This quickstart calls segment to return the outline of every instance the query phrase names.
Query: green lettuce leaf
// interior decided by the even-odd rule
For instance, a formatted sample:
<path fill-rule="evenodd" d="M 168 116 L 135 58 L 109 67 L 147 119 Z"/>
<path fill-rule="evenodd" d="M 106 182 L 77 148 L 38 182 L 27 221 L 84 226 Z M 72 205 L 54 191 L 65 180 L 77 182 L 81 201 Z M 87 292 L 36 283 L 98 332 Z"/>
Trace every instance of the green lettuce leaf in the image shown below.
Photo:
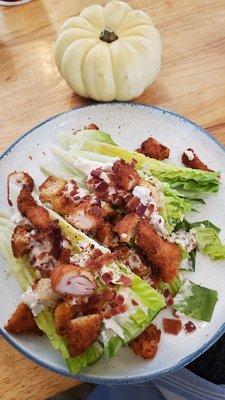
<path fill-rule="evenodd" d="M 170 283 L 160 282 L 157 287 L 160 292 L 162 293 L 167 289 L 169 290 L 172 296 L 175 296 L 179 291 L 182 284 L 182 282 L 179 276 L 178 276 Z"/>
<path fill-rule="evenodd" d="M 217 291 L 198 285 L 190 281 L 186 280 L 180 289 L 179 293 L 175 296 L 174 301 L 173 308 L 183 313 L 184 314 L 199 320 L 210 322 L 214 309 L 216 303 L 218 299 Z"/>
<path fill-rule="evenodd" d="M 192 229 L 195 231 L 198 248 L 202 253 L 210 257 L 211 259 L 216 260 L 224 260 L 225 258 L 225 245 L 223 244 L 218 236 L 218 230 L 217 232 L 214 228 L 210 228 L 203 226 L 197 226 Z"/>
<path fill-rule="evenodd" d="M 99 360 L 103 353 L 103 349 L 99 342 L 94 342 L 84 353 L 76 357 L 68 357 L 66 361 L 69 369 L 71 373 L 75 374 L 85 367 L 91 365 L 95 363 Z"/>

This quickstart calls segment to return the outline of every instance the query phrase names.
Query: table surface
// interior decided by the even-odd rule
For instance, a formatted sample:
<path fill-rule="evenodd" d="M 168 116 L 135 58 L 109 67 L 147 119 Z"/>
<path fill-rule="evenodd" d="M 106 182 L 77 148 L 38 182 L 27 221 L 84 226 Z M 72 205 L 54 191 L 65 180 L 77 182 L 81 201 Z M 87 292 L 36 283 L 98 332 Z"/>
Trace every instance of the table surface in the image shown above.
<path fill-rule="evenodd" d="M 225 0 L 128 0 L 131 6 L 142 9 L 150 14 L 163 39 L 163 52 L 162 69 L 154 84 L 134 101 L 172 109 L 206 128 L 222 142 L 225 144 Z M 81 105 L 88 104 L 89 100 L 83 99 L 72 93 L 60 76 L 55 66 L 52 45 L 61 24 L 66 18 L 80 12 L 83 7 L 94 4 L 95 0 L 65 0 L 61 1 L 49 0 L 34 0 L 20 7 L 0 7 L 0 102 L 1 106 L 0 123 L 0 151 L 4 150 L 14 139 L 36 124 L 52 115 Z M 4 340 L 0 338 L 0 400 L 41 400 L 74 385 L 75 381 L 58 376 L 30 362 L 9 346 Z M 103 5 L 106 1 L 99 0 L 95 1 Z"/>

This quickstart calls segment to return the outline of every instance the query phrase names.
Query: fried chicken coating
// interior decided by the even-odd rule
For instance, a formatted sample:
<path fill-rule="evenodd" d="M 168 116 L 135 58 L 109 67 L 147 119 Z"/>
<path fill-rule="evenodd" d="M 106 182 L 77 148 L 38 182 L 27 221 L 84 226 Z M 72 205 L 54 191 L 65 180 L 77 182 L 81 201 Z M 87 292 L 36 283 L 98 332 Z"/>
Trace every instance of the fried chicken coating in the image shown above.
<path fill-rule="evenodd" d="M 119 160 L 114 163 L 112 168 L 113 172 L 114 172 L 116 185 L 124 190 L 129 191 L 133 189 L 134 187 L 140 183 L 141 179 L 139 175 L 135 169 L 135 162 L 130 163 L 130 164 L 125 162 L 124 160 Z"/>
<path fill-rule="evenodd" d="M 107 247 L 113 247 L 114 242 L 115 238 L 115 234 L 113 231 L 113 227 L 110 223 L 106 221 L 101 224 L 97 230 L 95 237 L 98 241 L 98 242 Z"/>
<path fill-rule="evenodd" d="M 157 270 L 162 281 L 169 283 L 175 278 L 178 272 L 179 265 L 181 256 L 179 247 L 177 244 L 168 242 L 159 236 L 149 224 L 146 220 L 142 220 L 138 223 L 137 230 L 136 239 L 136 243 L 143 251 L 149 261 L 153 263 Z"/>
<path fill-rule="evenodd" d="M 25 225 L 18 225 L 16 226 L 12 235 L 11 245 L 13 253 L 13 255 L 17 258 L 23 257 L 24 256 L 29 253 L 31 242 L 30 243 L 29 233 L 32 231 L 33 227 L 27 224 Z"/>
<path fill-rule="evenodd" d="M 63 335 L 66 333 L 67 327 L 68 322 L 73 319 L 74 315 L 74 306 L 73 306 L 66 302 L 63 302 L 59 303 L 54 312 L 54 320 L 56 328 L 56 330 L 59 335 Z"/>
<path fill-rule="evenodd" d="M 24 187 L 25 188 L 22 188 L 19 195 L 17 199 L 17 203 L 18 209 L 22 215 L 26 217 L 36 228 L 41 229 L 45 229 L 49 227 L 50 226 L 54 225 L 54 222 L 50 219 L 48 211 L 43 207 L 38 205 L 32 196 L 30 190 Z"/>
<path fill-rule="evenodd" d="M 83 200 L 80 204 L 71 206 L 70 209 L 64 216 L 67 221 L 77 228 L 87 233 L 89 232 L 93 232 L 97 230 L 103 222 L 103 218 L 102 217 L 103 213 L 101 209 L 101 207 L 97 206 L 91 204 L 90 200 Z"/>
<path fill-rule="evenodd" d="M 22 187 L 20 188 L 25 187 L 32 192 L 34 187 L 34 183 L 33 179 L 28 173 L 24 172 L 20 172 L 14 171 L 14 172 L 8 175 L 7 184 L 7 195 L 8 203 L 11 207 L 13 204 L 10 198 L 10 191 L 11 187 L 9 187 L 13 184 Z"/>
<path fill-rule="evenodd" d="M 78 355 L 83 353 L 86 349 L 90 347 L 93 342 L 97 340 L 100 333 L 101 316 L 98 314 L 94 314 L 92 315 L 84 316 L 76 318 L 68 322 L 67 326 L 66 335 L 68 342 L 69 351 L 70 355 L 74 357 Z"/>
<path fill-rule="evenodd" d="M 202 162 L 196 154 L 193 149 L 189 148 L 182 154 L 182 162 L 186 167 L 190 168 L 195 169 L 212 172 L 212 170 L 208 168 L 208 166 Z"/>
<path fill-rule="evenodd" d="M 136 233 L 136 229 L 139 221 L 140 219 L 135 213 L 132 213 L 128 214 L 119 222 L 113 227 L 114 232 L 118 233 L 121 242 L 130 243 L 134 238 Z"/>
<path fill-rule="evenodd" d="M 170 152 L 169 148 L 164 145 L 163 145 L 160 143 L 155 139 L 151 137 L 150 137 L 141 144 L 140 149 L 139 147 L 136 151 L 149 157 L 158 160 L 163 160 L 169 158 Z"/>
<path fill-rule="evenodd" d="M 73 296 L 84 296 L 93 294 L 95 292 L 96 286 L 95 280 L 93 275 L 88 271 L 73 264 L 58 264 L 53 270 L 51 276 L 51 281 L 53 289 L 59 294 L 64 296 L 68 295 Z"/>
<path fill-rule="evenodd" d="M 140 356 L 146 359 L 153 359 L 155 356 L 157 352 L 158 348 L 158 344 L 160 340 L 161 335 L 161 331 L 153 324 L 150 324 L 138 337 L 131 341 L 129 345 L 136 355 Z"/>
<path fill-rule="evenodd" d="M 20 334 L 18 333 L 37 334 L 41 336 L 42 332 L 38 327 L 36 323 L 32 313 L 28 306 L 21 302 L 22 303 L 19 303 L 16 309 L 6 324 L 5 323 L 5 328 L 8 332 L 13 333 Z"/>

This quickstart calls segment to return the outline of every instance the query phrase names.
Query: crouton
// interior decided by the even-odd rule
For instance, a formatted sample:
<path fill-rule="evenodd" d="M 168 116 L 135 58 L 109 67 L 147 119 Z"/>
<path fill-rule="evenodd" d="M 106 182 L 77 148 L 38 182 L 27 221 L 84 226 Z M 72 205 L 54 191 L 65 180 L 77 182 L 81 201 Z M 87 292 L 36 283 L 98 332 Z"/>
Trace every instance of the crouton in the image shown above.
<path fill-rule="evenodd" d="M 68 303 L 66 302 L 62 302 L 60 303 L 59 303 L 54 312 L 54 320 L 56 328 L 56 330 L 59 335 L 63 335 L 66 333 L 67 323 L 74 318 L 74 307 Z"/>
<path fill-rule="evenodd" d="M 38 327 L 36 323 L 32 313 L 28 306 L 21 302 L 22 303 L 19 303 L 16 309 L 8 321 L 5 325 L 5 328 L 8 332 L 17 334 L 21 333 L 34 334 L 42 335 L 42 332 Z"/>
<path fill-rule="evenodd" d="M 141 144 L 140 148 L 136 150 L 138 152 L 144 154 L 144 155 L 157 160 L 163 160 L 168 158 L 170 154 L 170 152 L 169 148 L 163 145 L 156 140 L 154 138 L 150 137 Z"/>
<path fill-rule="evenodd" d="M 141 179 L 140 177 L 135 169 L 134 163 L 126 163 L 126 162 L 122 160 L 117 160 L 113 165 L 112 169 L 114 173 L 115 177 L 115 181 L 117 186 L 127 191 L 128 191 L 132 190 L 135 186 L 139 184 Z"/>
<path fill-rule="evenodd" d="M 137 230 L 136 239 L 136 243 L 143 251 L 149 261 L 153 263 L 158 272 L 160 277 L 163 281 L 168 283 L 172 281 L 177 275 L 181 257 L 180 252 L 179 246 L 177 244 L 168 242 L 159 236 L 149 224 L 146 220 L 142 220 L 138 223 Z"/>
<path fill-rule="evenodd" d="M 140 218 L 134 213 L 129 213 L 131 214 L 128 214 L 119 222 L 113 227 L 114 232 L 118 233 L 121 242 L 130 243 L 134 238 L 136 233 L 136 229 Z"/>
<path fill-rule="evenodd" d="M 20 258 L 29 253 L 30 246 L 31 242 L 30 244 L 29 232 L 31 232 L 32 228 L 30 225 L 26 224 L 27 225 L 18 225 L 16 226 L 12 235 L 11 245 L 13 253 L 16 258 Z"/>
<path fill-rule="evenodd" d="M 76 356 L 83 353 L 86 349 L 90 347 L 93 342 L 97 340 L 100 333 L 101 318 L 99 314 L 94 314 L 92 315 L 84 316 L 76 318 L 68 322 L 67 326 L 66 335 L 68 342 L 69 352 L 72 357 Z"/>
<path fill-rule="evenodd" d="M 66 296 L 66 295 L 75 296 L 83 296 L 90 295 L 94 293 L 96 289 L 96 285 L 94 277 L 90 272 L 73 264 L 58 264 L 53 270 L 51 276 L 52 287 L 58 294 Z"/>
<path fill-rule="evenodd" d="M 182 162 L 185 166 L 189 168 L 202 170 L 204 171 L 208 171 L 212 172 L 212 170 L 208 168 L 208 166 L 202 162 L 193 150 L 194 149 L 188 148 L 182 155 Z"/>
<path fill-rule="evenodd" d="M 157 352 L 158 348 L 158 344 L 160 340 L 161 335 L 161 331 L 153 324 L 150 324 L 138 337 L 131 341 L 129 345 L 136 355 L 140 356 L 146 359 L 153 359 L 155 356 Z"/>
<path fill-rule="evenodd" d="M 57 196 L 65 187 L 67 183 L 65 180 L 58 178 L 54 176 L 49 176 L 43 183 L 40 187 L 39 189 L 40 191 L 40 200 L 45 203 L 46 202 L 52 203 L 51 202 L 53 196 Z"/>

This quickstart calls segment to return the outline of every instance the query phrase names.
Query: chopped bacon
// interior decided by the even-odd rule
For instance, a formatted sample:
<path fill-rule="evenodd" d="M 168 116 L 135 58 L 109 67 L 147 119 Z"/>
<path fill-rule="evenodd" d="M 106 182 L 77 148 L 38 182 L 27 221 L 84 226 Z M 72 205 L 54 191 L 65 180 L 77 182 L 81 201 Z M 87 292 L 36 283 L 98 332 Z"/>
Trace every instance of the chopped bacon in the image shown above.
<path fill-rule="evenodd" d="M 135 163 L 137 162 L 127 163 L 123 160 L 117 160 L 113 165 L 112 169 L 115 175 L 115 177 L 116 185 L 126 191 L 130 191 L 131 190 L 137 185 L 140 183 L 141 179 L 136 170 L 135 169 Z"/>
<path fill-rule="evenodd" d="M 71 251 L 71 249 L 67 248 L 63 248 L 61 252 L 60 259 L 60 263 L 62 264 L 66 264 L 70 263 Z"/>
<path fill-rule="evenodd" d="M 184 326 L 184 328 L 187 334 L 188 332 L 188 334 L 194 332 L 196 329 L 196 327 L 192 321 L 188 321 Z"/>
<path fill-rule="evenodd" d="M 139 336 L 131 341 L 130 344 L 131 349 L 133 350 L 135 354 L 140 356 L 146 359 L 153 359 L 155 356 L 157 352 L 158 348 L 158 344 L 160 340 L 161 335 L 161 331 L 154 325 L 150 324 Z"/>
<path fill-rule="evenodd" d="M 173 297 L 170 292 L 169 289 L 165 289 L 165 292 L 164 290 L 163 295 L 168 306 L 172 306 L 174 302 Z"/>
<path fill-rule="evenodd" d="M 170 152 L 169 148 L 163 145 L 155 139 L 151 137 L 150 137 L 141 144 L 140 148 L 137 149 L 137 152 L 144 154 L 146 156 L 159 160 L 163 160 L 168 158 L 170 154 Z"/>
<path fill-rule="evenodd" d="M 138 302 L 136 300 L 132 299 L 132 301 L 131 299 L 132 305 L 137 306 L 138 306 Z"/>
<path fill-rule="evenodd" d="M 185 166 L 189 168 L 202 170 L 204 171 L 208 171 L 212 172 L 212 170 L 208 168 L 208 166 L 202 162 L 196 154 L 193 149 L 189 148 L 182 154 L 182 162 Z M 190 160 L 186 153 L 186 151 L 187 151 L 193 155 L 193 159 Z"/>
<path fill-rule="evenodd" d="M 115 296 L 114 296 L 110 303 L 110 306 L 113 307 L 122 306 L 124 303 L 124 297 L 121 295 L 117 295 Z"/>
<path fill-rule="evenodd" d="M 122 282 L 123 287 L 129 287 L 131 285 L 132 281 L 130 278 L 125 275 L 121 275 L 120 280 L 121 284 Z"/>
<path fill-rule="evenodd" d="M 176 319 L 163 318 L 163 328 L 166 333 L 176 335 L 180 332 L 182 328 L 182 324 L 180 320 Z"/>
<path fill-rule="evenodd" d="M 61 230 L 59 226 L 55 227 L 53 227 L 50 237 L 52 247 L 51 248 L 51 254 L 54 258 L 55 260 L 59 260 L 61 256 L 62 248 L 61 246 L 62 240 Z"/>
<path fill-rule="evenodd" d="M 105 272 L 101 277 L 105 284 L 106 284 L 110 283 L 113 277 L 113 275 L 111 271 L 107 272 Z"/>
<path fill-rule="evenodd" d="M 102 171 L 102 169 L 101 168 L 97 168 L 93 170 L 90 172 L 90 175 L 93 177 L 97 177 L 97 178 L 101 175 Z"/>
<path fill-rule="evenodd" d="M 105 253 L 107 254 L 102 254 L 96 257 L 97 258 L 92 257 L 87 261 L 86 266 L 91 270 L 97 270 L 101 269 L 104 265 L 106 265 L 110 263 L 115 259 L 115 255 L 112 253 Z"/>
<path fill-rule="evenodd" d="M 102 294 L 101 296 L 102 300 L 108 301 L 112 300 L 113 296 L 114 298 L 114 294 L 113 290 L 112 290 L 108 288 L 106 288 Z"/>

